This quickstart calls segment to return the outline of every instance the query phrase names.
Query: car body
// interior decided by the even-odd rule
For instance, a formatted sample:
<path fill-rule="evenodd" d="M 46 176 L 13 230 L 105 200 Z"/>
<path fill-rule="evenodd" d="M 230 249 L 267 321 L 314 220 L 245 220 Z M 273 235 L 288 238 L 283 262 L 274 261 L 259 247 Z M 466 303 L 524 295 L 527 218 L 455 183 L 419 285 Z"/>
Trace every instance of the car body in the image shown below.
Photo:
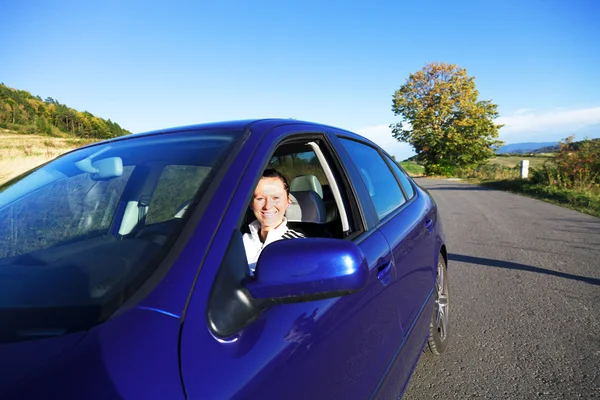
<path fill-rule="evenodd" d="M 238 399 L 400 398 L 425 347 L 438 354 L 446 347 L 448 322 L 447 315 L 446 245 L 436 204 L 381 148 L 357 134 L 330 126 L 293 120 L 270 119 L 206 124 L 131 135 L 79 148 L 8 183 L 0 192 L 0 311 L 3 325 L 0 341 L 0 398 L 173 399 Z M 276 241 L 263 249 L 254 277 L 250 275 L 241 237 L 252 217 L 248 210 L 254 189 L 265 167 L 274 167 L 288 177 L 297 217 L 289 216 L 289 223 L 306 232 L 306 238 Z"/>

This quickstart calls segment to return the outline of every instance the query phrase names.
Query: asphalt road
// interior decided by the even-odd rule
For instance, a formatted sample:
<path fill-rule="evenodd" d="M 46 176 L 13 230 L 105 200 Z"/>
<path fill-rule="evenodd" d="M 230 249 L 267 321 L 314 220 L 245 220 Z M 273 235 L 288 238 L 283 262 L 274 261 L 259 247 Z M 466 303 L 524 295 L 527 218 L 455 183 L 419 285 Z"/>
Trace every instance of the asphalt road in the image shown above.
<path fill-rule="evenodd" d="M 600 398 L 600 219 L 529 198 L 455 181 L 420 179 L 419 184 L 429 189 L 440 209 L 449 252 L 451 341 L 446 352 L 440 358 L 425 353 L 419 362 L 403 399 L 463 399 L 467 398 L 552 399 Z"/>

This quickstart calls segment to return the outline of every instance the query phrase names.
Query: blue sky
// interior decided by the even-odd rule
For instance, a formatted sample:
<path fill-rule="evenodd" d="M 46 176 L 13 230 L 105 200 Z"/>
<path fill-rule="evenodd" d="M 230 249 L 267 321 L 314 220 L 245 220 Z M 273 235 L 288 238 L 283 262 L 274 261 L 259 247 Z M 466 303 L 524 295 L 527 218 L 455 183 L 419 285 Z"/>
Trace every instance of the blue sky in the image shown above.
<path fill-rule="evenodd" d="M 259 1 L 76 1 L 26 1 L 3 2 L 0 29 L 0 82 L 45 98 L 49 96 L 71 107 L 113 120 L 133 132 L 219 120 L 264 117 L 288 117 L 326 123 L 362 133 L 402 160 L 411 155 L 411 147 L 393 140 L 388 125 L 399 120 L 391 111 L 391 97 L 409 75 L 432 61 L 456 63 L 474 77 L 482 99 L 490 99 L 499 106 L 499 123 L 505 123 L 499 137 L 508 143 L 558 140 L 574 133 L 578 139 L 600 135 L 600 0 L 461 1 Z"/>

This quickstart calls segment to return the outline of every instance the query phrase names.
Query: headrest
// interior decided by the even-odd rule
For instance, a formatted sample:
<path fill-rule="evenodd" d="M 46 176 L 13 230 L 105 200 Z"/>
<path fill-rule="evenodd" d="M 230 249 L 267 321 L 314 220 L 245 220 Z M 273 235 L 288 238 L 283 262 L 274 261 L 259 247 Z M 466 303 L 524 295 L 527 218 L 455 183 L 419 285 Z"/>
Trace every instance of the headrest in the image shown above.
<path fill-rule="evenodd" d="M 315 191 L 309 190 L 301 191 L 290 192 L 290 199 L 292 203 L 290 205 L 287 209 L 285 215 L 289 222 L 301 222 L 323 224 L 327 223 L 327 217 L 325 205 L 323 201 Z"/>
<path fill-rule="evenodd" d="M 319 195 L 322 200 L 323 198 L 323 190 L 321 185 L 319 181 L 316 176 L 312 175 L 303 175 L 296 177 L 291 181 L 290 186 L 290 191 L 306 191 L 311 190 L 315 192 Z"/>

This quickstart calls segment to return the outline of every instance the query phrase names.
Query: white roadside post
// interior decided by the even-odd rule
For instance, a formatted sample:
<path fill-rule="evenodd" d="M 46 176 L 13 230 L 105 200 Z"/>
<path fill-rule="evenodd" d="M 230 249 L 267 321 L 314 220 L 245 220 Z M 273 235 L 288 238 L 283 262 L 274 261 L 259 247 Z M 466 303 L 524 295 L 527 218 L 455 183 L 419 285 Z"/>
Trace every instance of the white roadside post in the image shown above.
<path fill-rule="evenodd" d="M 529 164 L 529 160 L 521 160 L 520 163 L 520 175 L 522 179 L 527 178 L 528 178 L 528 172 Z"/>

